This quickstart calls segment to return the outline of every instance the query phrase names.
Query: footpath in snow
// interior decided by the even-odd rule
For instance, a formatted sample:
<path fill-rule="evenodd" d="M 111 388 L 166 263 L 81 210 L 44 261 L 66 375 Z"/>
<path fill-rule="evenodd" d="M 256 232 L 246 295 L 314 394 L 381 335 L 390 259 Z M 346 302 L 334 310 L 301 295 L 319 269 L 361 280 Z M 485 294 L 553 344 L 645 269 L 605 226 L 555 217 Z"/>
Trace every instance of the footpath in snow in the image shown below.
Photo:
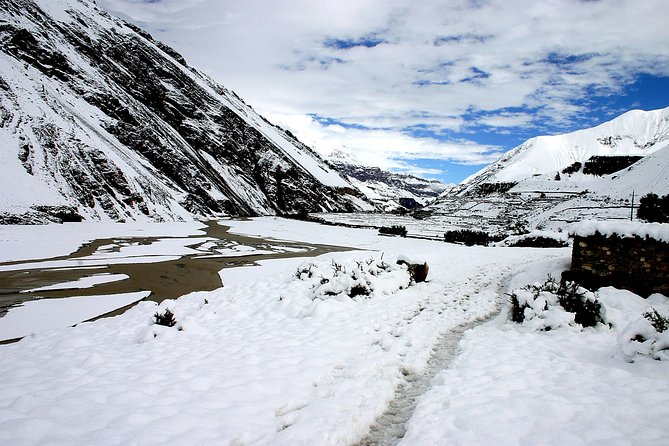
<path fill-rule="evenodd" d="M 312 259 L 268 260 L 260 266 L 223 270 L 223 289 L 194 293 L 156 306 L 146 301 L 120 316 L 44 333 L 0 348 L 0 445 L 82 444 L 289 445 L 347 445 L 361 441 L 403 384 L 426 371 L 435 344 L 454 327 L 493 315 L 506 298 L 497 289 L 503 280 L 529 269 L 529 273 L 515 280 L 534 280 L 568 262 L 569 249 L 485 248 L 455 246 L 439 242 L 377 236 L 375 231 L 323 226 L 268 217 L 245 222 L 225 221 L 238 233 L 353 247 L 355 251 L 328 254 Z M 662 433 L 667 439 L 667 363 L 642 356 L 631 363 L 615 355 L 615 331 L 600 327 L 584 333 L 575 328 L 538 333 L 499 318 L 467 332 L 451 368 L 438 374 L 427 393 L 420 397 L 402 445 L 461 444 L 590 444 L 608 437 L 615 444 L 656 444 Z M 407 270 L 394 262 L 398 256 L 420 257 L 431 266 L 427 283 L 410 284 Z M 170 309 L 178 322 L 172 328 L 153 324 L 154 314 Z M 601 389 L 612 390 L 615 384 L 626 386 L 612 397 Z M 620 417 L 625 410 L 636 415 L 625 425 Z"/>
<path fill-rule="evenodd" d="M 653 353 L 651 346 L 669 349 L 669 331 L 659 335 L 642 315 L 655 309 L 667 317 L 669 313 L 669 298 L 658 294 L 644 300 L 631 292 L 603 287 L 593 295 L 600 301 L 606 324 L 584 329 L 572 321 L 561 309 L 542 304 L 547 310 L 521 325 L 510 322 L 506 310 L 493 320 L 466 332 L 460 344 L 459 353 L 449 367 L 434 378 L 430 390 L 421 397 L 401 445 L 605 445 L 666 445 L 669 440 L 669 360 L 669 350 Z M 517 289 L 527 284 L 544 283 L 547 273 L 556 273 L 555 263 L 539 262 L 512 281 L 511 288 Z M 544 331 L 549 324 L 555 325 L 550 331 Z M 641 333 L 646 339 L 636 338 Z"/>

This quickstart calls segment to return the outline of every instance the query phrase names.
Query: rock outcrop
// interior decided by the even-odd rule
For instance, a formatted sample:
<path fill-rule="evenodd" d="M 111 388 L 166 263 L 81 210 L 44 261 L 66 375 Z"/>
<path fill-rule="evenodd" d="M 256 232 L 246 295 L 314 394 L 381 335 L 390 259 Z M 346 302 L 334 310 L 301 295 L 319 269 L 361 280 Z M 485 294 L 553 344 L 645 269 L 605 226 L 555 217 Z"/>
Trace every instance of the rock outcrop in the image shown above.
<path fill-rule="evenodd" d="M 0 223 L 78 220 L 177 220 L 199 216 L 285 214 L 326 211 L 350 211 L 370 208 L 360 192 L 311 150 L 288 133 L 266 121 L 237 96 L 188 65 L 184 58 L 140 29 L 106 13 L 89 0 L 0 0 L 0 157 L 2 161 Z"/>

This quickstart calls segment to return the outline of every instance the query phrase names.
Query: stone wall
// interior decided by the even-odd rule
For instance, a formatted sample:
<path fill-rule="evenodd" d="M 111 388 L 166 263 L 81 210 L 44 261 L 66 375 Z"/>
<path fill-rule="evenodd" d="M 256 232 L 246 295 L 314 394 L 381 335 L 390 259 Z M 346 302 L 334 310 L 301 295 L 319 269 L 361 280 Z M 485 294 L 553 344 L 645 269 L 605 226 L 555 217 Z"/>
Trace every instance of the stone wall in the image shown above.
<path fill-rule="evenodd" d="M 571 270 L 563 273 L 563 280 L 573 280 L 587 288 L 594 289 L 605 286 L 613 286 L 619 288 L 627 289 L 645 297 L 656 292 L 669 296 L 669 243 L 646 237 L 621 237 L 614 235 L 608 237 L 597 232 L 593 235 L 585 236 L 574 235 Z"/>

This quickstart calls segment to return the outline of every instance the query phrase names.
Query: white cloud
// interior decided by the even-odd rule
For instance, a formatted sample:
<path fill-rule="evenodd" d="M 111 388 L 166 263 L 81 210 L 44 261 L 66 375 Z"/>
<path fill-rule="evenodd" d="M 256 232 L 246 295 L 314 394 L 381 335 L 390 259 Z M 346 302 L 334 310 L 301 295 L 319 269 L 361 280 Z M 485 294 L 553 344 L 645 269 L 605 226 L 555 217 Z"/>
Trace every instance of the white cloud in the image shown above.
<path fill-rule="evenodd" d="M 270 120 L 286 128 L 295 129 L 303 142 L 318 149 L 320 153 L 326 156 L 335 152 L 342 151 L 349 154 L 358 162 L 387 169 L 407 169 L 412 159 L 454 160 L 463 164 L 481 165 L 491 162 L 499 156 L 500 147 L 480 145 L 466 141 L 450 141 L 446 142 L 433 138 L 417 138 L 397 130 L 387 129 L 368 129 L 346 128 L 340 125 L 325 125 L 308 116 L 299 114 L 286 115 L 268 114 Z"/>
<path fill-rule="evenodd" d="M 233 90 L 262 113 L 290 128 L 300 138 L 323 152 L 346 146 L 369 162 L 385 168 L 423 156 L 472 163 L 488 162 L 497 148 L 466 142 L 409 137 L 402 129 L 418 125 L 438 132 L 463 131 L 482 124 L 502 131 L 543 122 L 566 126 L 586 111 L 574 102 L 590 91 L 616 93 L 638 73 L 669 75 L 669 3 L 664 0 L 557 1 L 503 0 L 476 1 L 342 0 L 331 2 L 304 0 L 162 0 L 148 3 L 140 0 L 98 0 L 100 6 L 126 14 L 186 56 L 187 60 Z M 309 114 L 332 118 L 346 124 L 356 124 L 373 129 L 366 130 L 320 125 Z M 474 123 L 464 119 L 476 115 Z"/>

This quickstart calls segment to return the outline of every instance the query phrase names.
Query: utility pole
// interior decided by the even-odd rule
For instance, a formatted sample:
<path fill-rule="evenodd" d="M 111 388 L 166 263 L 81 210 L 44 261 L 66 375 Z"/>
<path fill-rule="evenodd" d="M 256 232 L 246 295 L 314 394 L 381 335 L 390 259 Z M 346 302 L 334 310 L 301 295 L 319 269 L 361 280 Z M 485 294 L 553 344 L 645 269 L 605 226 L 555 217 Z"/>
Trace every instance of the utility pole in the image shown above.
<path fill-rule="evenodd" d="M 632 196 L 631 204 L 630 217 L 630 221 L 633 221 L 634 202 L 635 195 L 635 192 L 633 189 Z"/>

